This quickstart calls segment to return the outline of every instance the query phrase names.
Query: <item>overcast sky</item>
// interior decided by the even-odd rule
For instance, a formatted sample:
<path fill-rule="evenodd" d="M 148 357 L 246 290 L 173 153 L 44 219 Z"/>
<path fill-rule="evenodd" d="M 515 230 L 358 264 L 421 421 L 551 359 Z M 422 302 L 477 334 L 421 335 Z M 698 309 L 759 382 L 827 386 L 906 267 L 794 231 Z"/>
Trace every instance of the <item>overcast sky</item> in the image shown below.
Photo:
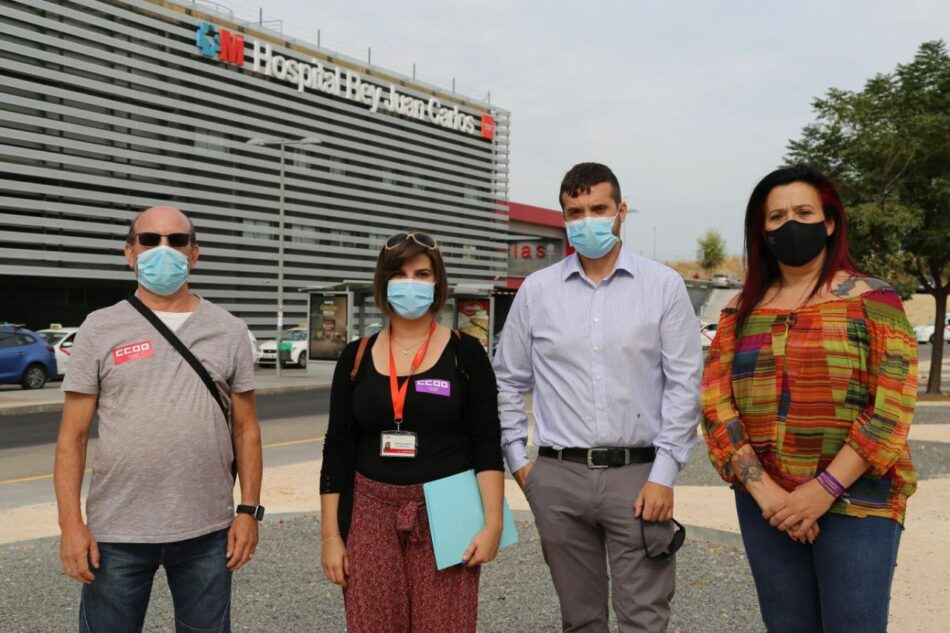
<path fill-rule="evenodd" d="M 219 0 L 244 19 L 256 18 L 263 4 L 265 20 L 283 18 L 285 33 L 314 41 L 319 28 L 322 46 L 363 58 L 371 46 L 373 63 L 408 74 L 414 61 L 421 79 L 449 88 L 454 76 L 459 92 L 483 98 L 490 89 L 492 102 L 512 112 L 510 200 L 554 208 L 561 176 L 576 162 L 596 161 L 608 164 L 618 176 L 626 202 L 640 212 L 627 218 L 626 242 L 648 257 L 653 255 L 653 230 L 656 226 L 656 258 L 662 260 L 694 258 L 697 238 L 707 227 L 717 227 L 727 240 L 729 251 L 738 254 L 742 247 L 741 217 L 749 194 L 757 181 L 781 162 L 787 144 L 812 118 L 811 101 L 831 87 L 860 90 L 867 78 L 911 60 L 920 43 L 937 38 L 950 42 L 950 2 L 943 0 L 805 0 L 790 3 L 765 0 L 682 0 L 610 2 L 493 0 L 345 0 L 340 2 Z"/>

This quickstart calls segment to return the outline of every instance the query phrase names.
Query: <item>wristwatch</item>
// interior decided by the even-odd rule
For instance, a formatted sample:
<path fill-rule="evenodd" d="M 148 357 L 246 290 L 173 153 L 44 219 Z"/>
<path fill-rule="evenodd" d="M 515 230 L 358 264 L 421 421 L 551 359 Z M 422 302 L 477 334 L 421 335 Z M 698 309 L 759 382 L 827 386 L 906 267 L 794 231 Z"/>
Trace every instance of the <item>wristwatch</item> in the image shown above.
<path fill-rule="evenodd" d="M 236 509 L 236 513 L 242 513 L 251 515 L 258 521 L 262 520 L 264 516 L 265 510 L 264 506 L 260 505 L 251 505 L 239 504 Z"/>

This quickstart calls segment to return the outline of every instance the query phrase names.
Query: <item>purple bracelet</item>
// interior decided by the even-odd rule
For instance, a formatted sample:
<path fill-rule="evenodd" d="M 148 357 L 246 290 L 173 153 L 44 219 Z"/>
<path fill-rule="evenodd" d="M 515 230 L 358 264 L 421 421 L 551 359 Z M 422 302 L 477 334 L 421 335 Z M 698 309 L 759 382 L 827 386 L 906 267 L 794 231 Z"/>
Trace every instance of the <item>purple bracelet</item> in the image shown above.
<path fill-rule="evenodd" d="M 832 475 L 827 470 L 821 472 L 816 478 L 819 484 L 832 496 L 836 499 L 841 497 L 845 492 L 844 486 Z"/>

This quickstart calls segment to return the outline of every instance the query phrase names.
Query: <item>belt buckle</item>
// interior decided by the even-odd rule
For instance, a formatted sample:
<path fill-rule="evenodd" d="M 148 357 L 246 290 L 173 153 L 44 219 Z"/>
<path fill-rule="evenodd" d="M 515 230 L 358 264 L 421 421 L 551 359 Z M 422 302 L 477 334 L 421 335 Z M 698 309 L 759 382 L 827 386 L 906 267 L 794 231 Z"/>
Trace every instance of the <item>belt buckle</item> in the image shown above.
<path fill-rule="evenodd" d="M 605 454 L 610 449 L 606 448 L 600 447 L 598 448 L 589 448 L 587 451 L 587 465 L 589 469 L 604 469 L 608 468 L 608 464 L 599 465 L 593 464 L 592 460 L 592 456 L 595 451 L 603 451 Z"/>

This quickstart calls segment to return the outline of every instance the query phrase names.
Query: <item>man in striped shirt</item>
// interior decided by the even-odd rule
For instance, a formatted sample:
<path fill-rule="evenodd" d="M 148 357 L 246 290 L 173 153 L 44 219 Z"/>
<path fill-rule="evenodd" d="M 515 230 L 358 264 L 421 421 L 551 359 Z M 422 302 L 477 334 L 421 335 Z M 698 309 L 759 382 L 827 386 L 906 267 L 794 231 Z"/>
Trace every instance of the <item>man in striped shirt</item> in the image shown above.
<path fill-rule="evenodd" d="M 670 268 L 638 256 L 623 247 L 618 237 L 627 213 L 616 177 L 607 166 L 583 162 L 566 173 L 559 192 L 570 243 L 578 252 L 528 277 L 515 297 L 494 361 L 498 386 L 503 449 L 510 468 L 530 503 L 560 603 L 564 632 L 607 633 L 607 564 L 609 560 L 614 608 L 621 633 L 666 631 L 675 583 L 675 559 L 670 556 L 682 539 L 673 537 L 673 484 L 697 440 L 698 404 L 702 359 L 697 322 L 682 278 Z M 532 390 L 538 460 L 531 462 L 526 449 L 528 429 L 524 394 Z"/>

